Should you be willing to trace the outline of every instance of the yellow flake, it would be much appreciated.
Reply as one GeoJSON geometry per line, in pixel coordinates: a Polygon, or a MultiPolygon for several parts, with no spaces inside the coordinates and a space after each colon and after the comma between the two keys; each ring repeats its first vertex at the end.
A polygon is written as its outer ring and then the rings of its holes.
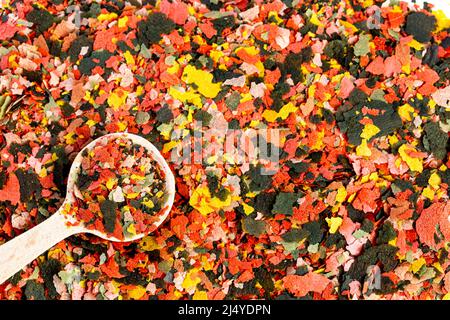
{"type": "Polygon", "coordinates": [[[285,105],[280,109],[279,113],[279,117],[283,120],[284,120],[292,113],[297,111],[298,109],[298,108],[294,106],[290,101],[289,103],[285,105]]]}
{"type": "Polygon", "coordinates": [[[203,106],[200,95],[196,93],[192,90],[189,90],[184,92],[173,86],[169,88],[169,95],[170,95],[174,98],[182,102],[186,102],[191,103],[198,107],[202,107],[203,106]]]}
{"type": "Polygon", "coordinates": [[[86,95],[82,98],[86,101],[90,101],[91,99],[91,95],[90,91],[86,91],[85,94],[86,95]]]}
{"type": "Polygon", "coordinates": [[[164,123],[157,127],[157,129],[163,137],[165,140],[169,140],[170,138],[171,133],[173,128],[172,125],[164,123]]]}
{"type": "Polygon", "coordinates": [[[200,277],[197,275],[198,271],[195,267],[194,269],[191,269],[186,275],[183,281],[182,286],[184,289],[188,289],[196,287],[198,283],[202,282],[201,281],[200,277]]]}
{"type": "Polygon", "coordinates": [[[283,22],[283,21],[284,20],[279,17],[277,12],[275,11],[270,11],[268,17],[275,21],[277,25],[278,24],[279,24],[283,22]]]}
{"type": "Polygon", "coordinates": [[[308,97],[310,98],[314,98],[316,86],[315,85],[311,85],[308,89],[308,97]]]}
{"type": "Polygon", "coordinates": [[[123,17],[119,19],[118,20],[118,27],[121,28],[126,27],[127,25],[128,20],[128,16],[124,16],[126,17],[123,17]]]}
{"type": "Polygon", "coordinates": [[[273,110],[265,109],[262,115],[262,117],[267,120],[266,121],[270,122],[274,122],[278,117],[278,112],[277,112],[273,110]]]}
{"type": "Polygon", "coordinates": [[[402,119],[402,120],[407,121],[412,121],[412,117],[411,114],[414,114],[414,109],[411,105],[407,104],[404,104],[398,108],[398,113],[402,119]]]}
{"type": "Polygon", "coordinates": [[[127,127],[127,123],[122,122],[118,122],[117,124],[119,128],[119,131],[125,131],[125,130],[127,127]]]}
{"type": "Polygon", "coordinates": [[[339,217],[330,217],[332,218],[327,218],[325,219],[327,223],[329,228],[329,232],[332,234],[336,233],[340,226],[342,225],[343,219],[339,217]]]}
{"type": "Polygon", "coordinates": [[[450,293],[448,293],[444,295],[442,299],[443,300],[450,300],[450,293]]]}
{"type": "Polygon", "coordinates": [[[212,98],[216,97],[219,92],[221,87],[221,83],[212,83],[213,77],[212,73],[197,69],[193,66],[189,65],[183,70],[182,80],[188,84],[195,84],[197,87],[199,92],[204,96],[208,98],[212,98]]]}
{"type": "Polygon", "coordinates": [[[342,186],[338,188],[337,193],[335,199],[336,201],[341,202],[341,203],[345,201],[347,194],[346,188],[343,186],[342,186]]]}
{"type": "Polygon", "coordinates": [[[208,300],[207,292],[203,291],[196,291],[193,296],[193,300],[208,300]]]}
{"type": "Polygon", "coordinates": [[[390,243],[390,245],[395,247],[397,242],[397,237],[393,239],[388,242],[389,245],[390,243]]]}
{"type": "Polygon", "coordinates": [[[217,63],[218,62],[220,58],[224,57],[224,53],[222,51],[212,50],[211,49],[209,56],[210,54],[210,56],[213,60],[213,61],[217,63]]]}
{"type": "Polygon", "coordinates": [[[411,72],[411,67],[410,63],[409,63],[402,65],[402,66],[401,70],[406,74],[410,74],[411,72]]]}
{"type": "Polygon", "coordinates": [[[392,146],[399,142],[398,138],[394,135],[390,135],[389,138],[388,136],[389,142],[391,145],[392,146]]]}
{"type": "Polygon", "coordinates": [[[107,101],[109,106],[113,108],[114,110],[118,110],[121,106],[125,104],[128,94],[129,93],[120,89],[115,89],[108,98],[107,101]]]}
{"type": "Polygon", "coordinates": [[[47,172],[46,168],[42,168],[40,171],[39,176],[41,178],[43,178],[47,176],[47,172]]]}
{"type": "Polygon", "coordinates": [[[136,231],[135,226],[134,224],[130,224],[127,229],[127,232],[133,235],[136,235],[136,231]]]}
{"type": "Polygon", "coordinates": [[[242,103],[253,100],[253,96],[249,93],[242,93],[241,96],[240,103],[242,103]]]}
{"type": "Polygon", "coordinates": [[[354,193],[352,194],[348,197],[347,202],[352,203],[352,202],[356,196],[357,194],[358,193],[354,193]]]}
{"type": "Polygon", "coordinates": [[[141,286],[137,286],[137,287],[129,291],[128,292],[128,296],[133,299],[137,300],[141,298],[145,295],[146,291],[146,289],[145,288],[141,286]]]}
{"type": "Polygon", "coordinates": [[[320,150],[323,146],[323,139],[325,135],[325,134],[324,130],[322,130],[317,133],[317,137],[315,142],[314,145],[311,146],[311,150],[320,150]]]}
{"type": "Polygon", "coordinates": [[[8,61],[11,65],[13,62],[16,66],[17,64],[16,62],[15,64],[16,58],[16,57],[19,55],[15,54],[11,54],[8,58],[8,61]]]}
{"type": "Polygon", "coordinates": [[[425,197],[432,201],[434,199],[435,195],[435,191],[429,187],[427,187],[423,189],[422,194],[425,197]]]}
{"type": "Polygon", "coordinates": [[[443,30],[449,28],[450,28],[450,18],[448,18],[443,10],[437,10],[432,12],[436,18],[437,22],[437,31],[443,30]]]}
{"type": "Polygon", "coordinates": [[[244,209],[244,213],[247,215],[249,215],[254,212],[254,208],[249,205],[245,203],[242,203],[243,209],[244,209]]]}
{"type": "Polygon", "coordinates": [[[143,86],[138,86],[136,90],[136,96],[141,96],[144,92],[144,90],[143,86]]]}
{"type": "Polygon", "coordinates": [[[189,15],[194,16],[198,13],[197,12],[195,8],[193,6],[189,5],[188,8],[189,15]]]}
{"type": "Polygon", "coordinates": [[[433,111],[433,113],[437,104],[435,101],[436,100],[430,99],[430,102],[429,100],[428,105],[429,109],[433,111]]]}
{"type": "Polygon", "coordinates": [[[356,149],[356,154],[359,156],[370,157],[371,155],[372,154],[370,149],[367,144],[367,140],[365,139],[363,139],[361,145],[357,146],[356,149]]]}
{"type": "Polygon", "coordinates": [[[350,29],[354,32],[357,32],[358,30],[359,29],[352,24],[346,21],[342,20],[340,20],[340,24],[346,28],[350,29]]]}
{"type": "Polygon", "coordinates": [[[402,160],[406,162],[409,167],[412,171],[420,172],[420,174],[423,170],[423,168],[422,159],[418,158],[414,158],[410,157],[408,153],[411,152],[415,152],[416,150],[412,147],[408,146],[404,144],[404,145],[400,146],[399,150],[398,151],[402,160]]]}
{"type": "Polygon", "coordinates": [[[149,200],[145,200],[141,202],[144,205],[151,209],[152,208],[154,208],[154,204],[152,200],[148,199],[149,200]]]}
{"type": "Polygon", "coordinates": [[[123,55],[126,61],[127,65],[134,65],[135,63],[135,61],[131,53],[127,50],[123,55]]]}
{"type": "Polygon", "coordinates": [[[140,194],[138,193],[129,193],[125,196],[129,199],[134,199],[140,194]]]}
{"type": "Polygon", "coordinates": [[[442,267],[440,263],[439,262],[435,262],[434,264],[433,262],[433,265],[437,270],[443,274],[445,273],[445,272],[442,267]]]}
{"type": "Polygon", "coordinates": [[[199,211],[203,215],[208,215],[208,214],[231,205],[232,198],[230,193],[224,201],[216,197],[211,197],[210,191],[209,191],[208,187],[204,186],[198,186],[194,191],[190,199],[190,205],[199,211]]]}
{"type": "Polygon", "coordinates": [[[48,251],[47,257],[50,258],[51,258],[64,262],[73,262],[74,260],[70,253],[68,254],[66,254],[66,252],[59,248],[55,248],[55,249],[48,251]]]}
{"type": "Polygon", "coordinates": [[[257,69],[258,69],[259,73],[258,75],[261,77],[265,76],[264,75],[265,69],[263,63],[260,61],[259,61],[254,64],[257,69]]]}
{"type": "Polygon", "coordinates": [[[164,144],[162,152],[165,153],[169,151],[175,147],[175,146],[179,144],[178,143],[177,141],[173,141],[173,140],[169,142],[165,144],[164,144]]]}
{"type": "Polygon", "coordinates": [[[218,157],[217,155],[213,155],[213,156],[208,157],[206,163],[207,161],[207,164],[211,165],[215,163],[216,161],[217,163],[218,157]]]}
{"type": "Polygon", "coordinates": [[[216,208],[216,209],[220,209],[228,206],[231,205],[231,196],[229,193],[227,197],[225,200],[222,200],[216,197],[213,197],[210,202],[210,205],[216,208]]]}
{"type": "Polygon", "coordinates": [[[409,46],[417,50],[422,50],[424,48],[424,44],[421,43],[414,39],[412,41],[408,43],[409,46]]]}
{"type": "Polygon", "coordinates": [[[360,180],[361,183],[364,184],[368,182],[370,177],[370,175],[369,174],[362,176],[362,178],[360,180]]]}
{"type": "Polygon", "coordinates": [[[101,22],[103,21],[107,21],[112,20],[117,18],[117,14],[115,13],[110,13],[106,14],[99,14],[101,15],[97,16],[97,20],[101,22]]]}
{"type": "Polygon", "coordinates": [[[140,245],[141,249],[145,250],[146,251],[151,251],[159,249],[163,247],[165,245],[161,245],[156,242],[156,238],[151,236],[146,236],[141,240],[140,245]]]}
{"type": "Polygon", "coordinates": [[[74,132],[70,132],[64,136],[64,138],[67,144],[71,145],[75,143],[76,139],[74,138],[75,134],[74,132]]]}
{"type": "Polygon", "coordinates": [[[368,140],[380,132],[380,129],[376,126],[372,124],[366,124],[364,127],[362,132],[360,136],[365,139],[368,140]]]}
{"type": "Polygon", "coordinates": [[[370,7],[371,6],[374,4],[373,0],[364,0],[363,3],[363,7],[366,8],[370,7]]]}
{"type": "Polygon", "coordinates": [[[137,174],[132,174],[131,177],[131,179],[139,181],[145,180],[145,176],[135,175],[137,174]]]}
{"type": "Polygon", "coordinates": [[[116,180],[114,179],[108,179],[108,181],[106,182],[106,186],[110,191],[113,188],[116,182],[116,180]]]}
{"type": "Polygon", "coordinates": [[[206,215],[210,213],[216,211],[209,204],[211,197],[209,190],[207,187],[199,186],[194,191],[191,197],[189,202],[191,206],[198,210],[202,215],[206,215]]]}
{"type": "Polygon", "coordinates": [[[313,24],[317,26],[323,26],[323,25],[318,18],[316,13],[313,13],[312,16],[311,16],[309,21],[313,24]]]}
{"type": "Polygon", "coordinates": [[[410,270],[414,272],[412,273],[417,273],[422,267],[422,266],[426,264],[426,260],[422,257],[412,263],[410,267],[410,270]]]}
{"type": "Polygon", "coordinates": [[[253,128],[259,125],[260,121],[258,120],[252,120],[249,125],[249,126],[253,128]]]}
{"type": "Polygon", "coordinates": [[[87,121],[86,124],[87,125],[90,127],[94,126],[96,123],[96,121],[95,121],[91,119],[87,121]]]}
{"type": "Polygon", "coordinates": [[[428,182],[434,189],[439,189],[441,184],[441,179],[439,175],[436,172],[432,174],[429,179],[428,182]]]}
{"type": "Polygon", "coordinates": [[[207,259],[209,258],[203,255],[202,257],[201,255],[201,261],[202,269],[206,271],[212,270],[213,268],[213,264],[207,259]]]}
{"type": "Polygon", "coordinates": [[[246,52],[248,54],[252,56],[258,55],[259,53],[259,49],[258,49],[254,46],[251,46],[247,47],[240,47],[235,50],[235,53],[237,53],[242,50],[246,52]]]}

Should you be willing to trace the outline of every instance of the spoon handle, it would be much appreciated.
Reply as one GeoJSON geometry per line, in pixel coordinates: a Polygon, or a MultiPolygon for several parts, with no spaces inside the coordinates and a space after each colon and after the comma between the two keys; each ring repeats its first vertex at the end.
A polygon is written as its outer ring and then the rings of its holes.
{"type": "Polygon", "coordinates": [[[4,282],[50,248],[67,237],[80,232],[77,227],[67,227],[66,220],[60,210],[48,219],[4,244],[0,246],[0,285],[4,282]]]}

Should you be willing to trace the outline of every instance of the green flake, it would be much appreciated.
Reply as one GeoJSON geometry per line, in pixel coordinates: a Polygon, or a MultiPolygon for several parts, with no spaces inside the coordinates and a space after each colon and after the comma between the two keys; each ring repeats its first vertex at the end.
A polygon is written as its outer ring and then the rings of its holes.
{"type": "Polygon", "coordinates": [[[227,98],[226,98],[225,102],[228,108],[229,108],[234,111],[235,110],[236,110],[240,102],[241,97],[239,93],[238,92],[234,92],[227,98]]]}
{"type": "Polygon", "coordinates": [[[52,26],[54,19],[53,15],[47,11],[48,10],[38,8],[34,8],[33,10],[29,12],[26,16],[26,19],[34,24],[39,33],[43,33],[44,32],[52,26]]]}
{"type": "Polygon", "coordinates": [[[242,226],[243,230],[251,235],[258,237],[263,234],[266,230],[266,224],[264,221],[260,220],[255,220],[249,217],[248,217],[242,220],[242,226]]]}
{"type": "Polygon", "coordinates": [[[155,44],[159,42],[162,38],[162,34],[168,34],[174,30],[176,26],[174,22],[167,17],[164,13],[159,12],[155,12],[150,14],[147,19],[141,20],[138,24],[138,32],[137,36],[139,43],[144,44],[155,44]]]}
{"type": "Polygon", "coordinates": [[[46,300],[45,294],[45,290],[43,285],[34,280],[30,280],[32,281],[27,281],[27,283],[25,289],[25,296],[30,300],[46,300]]]}
{"type": "Polygon", "coordinates": [[[355,45],[354,50],[354,54],[357,56],[363,56],[367,55],[370,51],[370,42],[371,36],[369,35],[363,34],[359,36],[359,40],[358,41],[355,45]]]}
{"type": "Polygon", "coordinates": [[[150,116],[148,112],[138,111],[136,115],[136,116],[135,120],[137,124],[143,124],[147,123],[150,119],[150,116]]]}
{"type": "Polygon", "coordinates": [[[113,201],[109,200],[105,200],[100,204],[100,208],[103,215],[103,219],[105,228],[107,232],[111,233],[114,232],[116,222],[117,214],[116,209],[117,211],[117,203],[113,201]]]}
{"type": "Polygon", "coordinates": [[[298,198],[299,197],[297,193],[290,193],[282,192],[277,195],[277,197],[275,203],[272,210],[273,213],[276,213],[288,215],[292,215],[293,213],[293,208],[294,202],[296,202],[298,198]]]}
{"type": "Polygon", "coordinates": [[[213,116],[206,111],[204,110],[197,110],[194,115],[194,119],[202,123],[202,126],[208,126],[213,116]]]}

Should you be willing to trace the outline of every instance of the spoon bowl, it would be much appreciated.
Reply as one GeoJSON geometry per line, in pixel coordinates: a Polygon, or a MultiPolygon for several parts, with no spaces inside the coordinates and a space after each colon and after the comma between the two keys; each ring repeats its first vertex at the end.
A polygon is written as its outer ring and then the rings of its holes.
{"type": "Polygon", "coordinates": [[[67,191],[65,199],[59,210],[49,218],[33,228],[0,246],[0,285],[13,275],[57,243],[74,234],[87,233],[92,234],[108,241],[121,242],[125,242],[134,241],[142,238],[157,228],[162,224],[169,214],[173,204],[175,195],[175,180],[173,174],[165,160],[156,147],[143,137],[134,134],[126,133],[111,133],[94,140],[88,144],[78,153],[73,162],[69,174],[67,184],[67,191]],[[164,174],[164,181],[165,185],[163,201],[158,218],[152,225],[150,230],[146,233],[138,233],[134,235],[124,235],[124,239],[118,239],[118,238],[95,229],[90,229],[85,226],[83,221],[78,220],[74,210],[77,208],[77,200],[74,192],[81,166],[83,155],[87,151],[93,150],[95,146],[118,138],[130,140],[133,144],[141,146],[145,148],[151,158],[155,160],[164,174]]]}
{"type": "MultiPolygon", "coordinates": [[[[119,138],[125,138],[132,141],[135,144],[144,147],[149,153],[151,158],[156,160],[165,175],[165,193],[164,202],[162,206],[164,208],[162,213],[158,215],[159,219],[152,225],[155,230],[167,217],[171,209],[174,200],[175,192],[175,180],[173,174],[165,160],[156,147],[146,139],[137,135],[126,133],[111,133],[94,140],[88,144],[78,153],[73,162],[70,170],[67,185],[67,192],[64,206],[68,208],[74,204],[75,200],[74,192],[73,192],[79,173],[84,152],[91,150],[97,145],[119,138]]],[[[122,240],[97,230],[87,229],[81,222],[80,226],[83,230],[83,232],[92,234],[109,241],[120,242],[134,241],[140,239],[146,235],[145,233],[139,233],[135,235],[126,235],[124,239],[122,240]]],[[[67,218],[69,222],[74,223],[78,222],[75,217],[71,216],[69,211],[69,214],[67,218]]]]}

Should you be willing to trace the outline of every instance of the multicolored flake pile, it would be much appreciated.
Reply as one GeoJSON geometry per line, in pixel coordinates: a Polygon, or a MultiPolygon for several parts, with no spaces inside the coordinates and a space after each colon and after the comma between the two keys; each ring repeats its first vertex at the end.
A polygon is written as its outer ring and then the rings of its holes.
{"type": "Polygon", "coordinates": [[[83,151],[81,164],[74,187],[74,194],[77,200],[69,212],[75,211],[76,219],[89,229],[96,230],[121,240],[141,234],[147,234],[154,230],[154,224],[159,218],[165,202],[166,195],[165,190],[164,173],[157,162],[153,160],[150,152],[143,147],[135,144],[128,138],[113,138],[115,139],[100,140],[92,149],[83,151]]]}
{"type": "MultiPolygon", "coordinates": [[[[163,152],[175,175],[177,192],[173,209],[165,222],[156,230],[138,242],[113,243],[88,235],[74,236],[58,244],[0,287],[0,299],[450,299],[449,143],[450,119],[450,19],[441,11],[410,6],[398,0],[389,5],[377,0],[312,1],[300,0],[131,0],[127,1],[7,0],[0,13],[0,245],[54,214],[65,198],[67,174],[74,157],[88,142],[107,133],[128,131],[145,137],[163,152]],[[171,155],[183,149],[183,138],[199,126],[204,133],[211,129],[255,130],[282,129],[280,139],[270,144],[281,155],[273,176],[261,173],[272,164],[264,159],[241,164],[229,153],[194,161],[173,161],[171,155]]],[[[104,176],[107,190],[117,187],[104,176]]],[[[83,212],[96,216],[97,207],[83,212]]],[[[104,201],[112,201],[101,187],[104,201]]],[[[104,227],[113,231],[111,220],[104,227]]],[[[213,147],[206,143],[203,152],[213,147]]]]}

